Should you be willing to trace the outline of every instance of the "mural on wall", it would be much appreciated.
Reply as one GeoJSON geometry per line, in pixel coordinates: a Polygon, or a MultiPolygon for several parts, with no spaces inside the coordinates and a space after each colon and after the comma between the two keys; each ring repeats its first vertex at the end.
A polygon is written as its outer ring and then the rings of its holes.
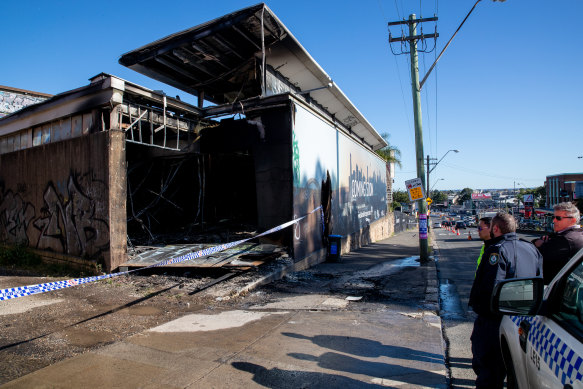
{"type": "MultiPolygon", "coordinates": [[[[385,215],[387,207],[386,170],[386,163],[373,153],[367,150],[303,107],[296,105],[293,128],[294,210],[295,216],[302,215],[322,204],[322,189],[329,173],[331,186],[330,227],[329,234],[347,235],[357,231],[385,215]]],[[[294,238],[294,251],[296,258],[322,247],[323,243],[319,214],[315,220],[308,222],[309,226],[296,226],[294,238]]]]}
{"type": "MultiPolygon", "coordinates": [[[[101,199],[107,199],[107,189],[104,183],[90,178],[90,174],[80,175],[71,174],[65,181],[49,182],[46,187],[37,206],[24,200],[20,193],[15,194],[10,190],[2,190],[0,197],[0,240],[6,242],[14,244],[23,244],[40,249],[82,257],[91,258],[98,256],[101,252],[108,249],[109,244],[109,226],[106,219],[107,212],[101,199]]],[[[26,193],[26,187],[24,183],[20,191],[26,193]]]]}
{"type": "Polygon", "coordinates": [[[339,196],[339,208],[340,214],[335,227],[343,234],[349,234],[367,226],[372,222],[386,215],[387,206],[386,167],[385,162],[369,151],[364,149],[348,138],[341,136],[339,140],[340,171],[339,196]]]}

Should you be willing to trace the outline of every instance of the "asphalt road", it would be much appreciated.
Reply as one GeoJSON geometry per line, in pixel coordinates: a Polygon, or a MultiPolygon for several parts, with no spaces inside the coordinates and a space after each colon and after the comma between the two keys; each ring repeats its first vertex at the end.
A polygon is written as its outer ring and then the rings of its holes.
{"type": "MultiPolygon", "coordinates": [[[[475,271],[477,258],[482,244],[478,237],[478,232],[476,228],[461,230],[459,236],[443,228],[434,228],[433,233],[434,239],[433,244],[436,250],[440,297],[440,313],[447,350],[452,388],[474,388],[475,375],[471,367],[471,357],[470,336],[472,331],[475,315],[472,311],[468,311],[468,302],[475,271]],[[467,239],[470,234],[473,240],[467,239]]],[[[536,235],[518,233],[520,237],[530,240],[536,235]]]]}

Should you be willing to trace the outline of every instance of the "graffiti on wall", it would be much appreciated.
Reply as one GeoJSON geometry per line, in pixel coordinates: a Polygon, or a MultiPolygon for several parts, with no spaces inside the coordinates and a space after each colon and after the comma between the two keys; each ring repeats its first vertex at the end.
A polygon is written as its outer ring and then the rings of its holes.
{"type": "Polygon", "coordinates": [[[42,200],[36,207],[30,202],[25,201],[19,193],[15,194],[10,190],[2,191],[0,195],[0,240],[6,242],[14,244],[23,244],[40,249],[82,257],[93,257],[108,249],[109,237],[109,226],[104,217],[107,213],[101,200],[107,198],[106,187],[104,183],[91,179],[89,174],[83,175],[71,174],[66,181],[48,183],[42,195],[42,200]]]}
{"type": "Polygon", "coordinates": [[[47,97],[34,96],[12,92],[6,91],[0,91],[0,117],[2,117],[17,111],[29,105],[39,103],[47,99],[47,97]]]}
{"type": "Polygon", "coordinates": [[[29,240],[27,234],[27,230],[31,222],[34,218],[35,210],[33,205],[24,201],[19,194],[14,194],[11,190],[0,192],[0,241],[12,242],[18,244],[29,245],[29,240]]]}

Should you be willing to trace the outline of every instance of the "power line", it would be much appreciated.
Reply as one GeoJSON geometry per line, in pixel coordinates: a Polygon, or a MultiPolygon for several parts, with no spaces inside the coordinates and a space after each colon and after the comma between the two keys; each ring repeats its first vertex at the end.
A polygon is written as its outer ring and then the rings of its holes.
{"type": "Polygon", "coordinates": [[[446,166],[455,170],[463,171],[469,173],[477,175],[490,177],[495,178],[503,179],[514,180],[518,179],[522,181],[540,181],[540,178],[535,179],[533,178],[518,178],[515,176],[502,176],[491,174],[491,173],[454,165],[447,164],[443,164],[443,166],[446,166]]]}

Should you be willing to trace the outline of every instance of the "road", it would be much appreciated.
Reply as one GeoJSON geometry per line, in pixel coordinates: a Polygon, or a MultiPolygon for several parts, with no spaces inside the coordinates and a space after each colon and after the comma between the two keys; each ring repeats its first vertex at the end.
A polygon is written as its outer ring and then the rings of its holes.
{"type": "MultiPolygon", "coordinates": [[[[473,282],[477,259],[482,243],[478,237],[478,232],[476,228],[461,230],[459,236],[443,228],[435,228],[433,232],[434,239],[433,244],[437,249],[437,269],[439,282],[440,302],[440,313],[447,350],[452,388],[474,388],[475,375],[471,367],[471,357],[470,336],[472,331],[475,315],[472,311],[468,311],[468,304],[471,287],[473,282]],[[467,236],[471,235],[472,241],[467,236]]],[[[525,239],[530,240],[535,236],[531,234],[518,234],[525,239]]]]}

